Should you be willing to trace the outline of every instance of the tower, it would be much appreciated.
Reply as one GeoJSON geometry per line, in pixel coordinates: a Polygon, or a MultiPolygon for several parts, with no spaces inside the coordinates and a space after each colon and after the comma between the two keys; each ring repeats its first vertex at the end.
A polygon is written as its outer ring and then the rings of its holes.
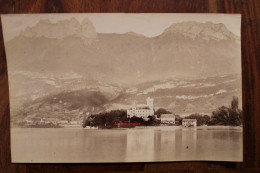
{"type": "Polygon", "coordinates": [[[147,105],[152,111],[154,109],[153,104],[153,98],[148,97],[146,100],[147,101],[147,105]]]}

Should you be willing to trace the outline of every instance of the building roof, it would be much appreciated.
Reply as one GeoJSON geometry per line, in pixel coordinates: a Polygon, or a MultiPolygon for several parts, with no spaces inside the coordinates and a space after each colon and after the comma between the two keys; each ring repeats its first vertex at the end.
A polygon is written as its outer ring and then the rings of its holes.
{"type": "MultiPolygon", "coordinates": [[[[146,105],[137,105],[136,108],[138,110],[146,109],[150,109],[150,107],[146,105]]],[[[132,110],[134,108],[132,107],[128,110],[132,110]]]]}
{"type": "Polygon", "coordinates": [[[147,106],[143,106],[145,107],[139,107],[135,108],[139,110],[140,109],[151,109],[147,106]]]}
{"type": "Polygon", "coordinates": [[[190,122],[193,121],[198,121],[195,119],[183,119],[182,121],[190,122]]]}
{"type": "Polygon", "coordinates": [[[175,115],[173,114],[161,114],[161,118],[175,118],[175,115]]]}

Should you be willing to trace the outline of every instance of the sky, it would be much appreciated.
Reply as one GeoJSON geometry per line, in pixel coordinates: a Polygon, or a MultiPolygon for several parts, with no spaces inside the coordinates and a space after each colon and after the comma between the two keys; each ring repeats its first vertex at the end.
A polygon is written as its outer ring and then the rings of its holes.
{"type": "Polygon", "coordinates": [[[70,19],[73,17],[77,19],[80,23],[84,18],[88,18],[91,21],[95,28],[97,33],[119,33],[134,32],[149,37],[153,37],[159,35],[167,28],[174,23],[178,23],[188,21],[195,21],[204,23],[208,21],[215,23],[222,23],[232,32],[236,35],[240,37],[241,23],[241,14],[216,14],[210,13],[206,14],[198,13],[136,13],[72,13],[68,14],[15,14],[1,15],[4,37],[5,41],[10,40],[16,36],[27,27],[30,26],[31,27],[38,23],[41,19],[49,19],[51,22],[55,23],[60,20],[70,19]]]}

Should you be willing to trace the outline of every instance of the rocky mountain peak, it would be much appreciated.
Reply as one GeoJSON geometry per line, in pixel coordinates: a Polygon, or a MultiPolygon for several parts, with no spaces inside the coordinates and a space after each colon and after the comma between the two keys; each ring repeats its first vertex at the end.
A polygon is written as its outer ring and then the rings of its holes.
{"type": "Polygon", "coordinates": [[[240,38],[234,34],[227,29],[225,25],[221,23],[215,24],[211,22],[202,23],[196,22],[183,22],[181,23],[175,23],[173,24],[165,30],[163,34],[180,34],[186,37],[189,37],[193,39],[197,38],[201,38],[205,40],[211,40],[209,39],[218,40],[237,40],[240,38]]]}
{"type": "Polygon", "coordinates": [[[47,38],[55,38],[60,39],[69,36],[73,35],[78,36],[83,36],[85,39],[90,38],[95,38],[96,36],[96,32],[94,27],[90,21],[86,18],[84,19],[82,23],[80,23],[77,19],[73,18],[69,19],[63,20],[56,22],[58,23],[53,23],[49,20],[48,19],[44,20],[40,20],[36,25],[31,27],[27,27],[25,30],[20,33],[21,36],[32,37],[41,37],[43,36],[47,38]]]}
{"type": "MultiPolygon", "coordinates": [[[[76,19],[74,17],[72,18],[69,20],[68,20],[66,21],[65,19],[64,23],[66,23],[68,21],[69,23],[69,25],[77,25],[75,26],[80,25],[80,22],[76,19]]],[[[62,20],[61,22],[63,22],[62,20]]]]}
{"type": "Polygon", "coordinates": [[[83,36],[91,38],[96,38],[96,32],[95,28],[91,22],[88,18],[84,18],[81,24],[81,29],[83,36]]]}

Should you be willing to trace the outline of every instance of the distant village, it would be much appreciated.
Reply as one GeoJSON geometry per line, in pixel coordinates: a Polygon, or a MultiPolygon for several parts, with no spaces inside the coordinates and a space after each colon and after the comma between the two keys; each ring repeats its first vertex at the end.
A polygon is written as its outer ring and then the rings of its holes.
{"type": "Polygon", "coordinates": [[[72,121],[66,120],[60,120],[56,118],[31,118],[24,120],[21,124],[20,122],[21,126],[28,127],[58,127],[78,127],[76,126],[80,127],[82,124],[82,120],[70,120],[72,121]]]}

